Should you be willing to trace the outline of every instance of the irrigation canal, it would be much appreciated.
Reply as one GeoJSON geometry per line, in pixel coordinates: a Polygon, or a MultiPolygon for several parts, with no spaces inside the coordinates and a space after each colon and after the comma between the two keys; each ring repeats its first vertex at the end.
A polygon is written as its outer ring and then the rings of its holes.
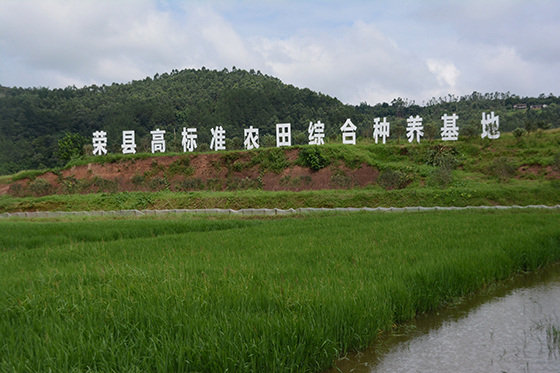
{"type": "Polygon", "coordinates": [[[560,329],[560,262],[547,268],[533,273],[516,276],[476,295],[463,299],[460,303],[417,318],[400,326],[393,332],[382,336],[380,341],[366,350],[339,362],[337,368],[329,372],[371,373],[376,372],[548,372],[560,372],[560,341],[553,342],[547,335],[547,330],[553,325],[560,329]]]}

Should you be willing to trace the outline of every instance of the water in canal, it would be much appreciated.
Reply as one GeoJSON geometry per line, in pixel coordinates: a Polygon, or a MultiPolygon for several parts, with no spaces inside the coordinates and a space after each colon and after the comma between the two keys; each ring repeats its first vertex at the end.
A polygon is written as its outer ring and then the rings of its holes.
{"type": "Polygon", "coordinates": [[[550,330],[554,325],[560,332],[560,263],[531,274],[516,276],[476,295],[465,299],[460,303],[431,314],[423,315],[382,337],[380,341],[367,350],[338,362],[336,371],[360,373],[365,372],[536,372],[560,372],[560,346],[551,339],[550,330]]]}

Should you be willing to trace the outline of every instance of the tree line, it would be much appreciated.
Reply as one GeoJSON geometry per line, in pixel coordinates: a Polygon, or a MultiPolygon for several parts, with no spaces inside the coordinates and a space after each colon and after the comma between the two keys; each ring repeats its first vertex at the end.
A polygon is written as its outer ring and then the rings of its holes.
{"type": "MultiPolygon", "coordinates": [[[[0,175],[11,174],[26,169],[38,169],[62,166],[71,158],[81,156],[81,152],[68,151],[68,144],[79,146],[91,144],[92,132],[104,130],[111,139],[120,139],[124,130],[135,130],[137,138],[138,151],[149,151],[151,138],[150,131],[159,128],[167,131],[166,139],[169,151],[181,151],[181,127],[198,127],[199,152],[207,150],[211,140],[210,128],[221,126],[228,132],[228,149],[241,148],[243,141],[243,129],[251,126],[259,128],[262,146],[273,146],[276,123],[292,123],[293,144],[307,144],[309,122],[325,122],[325,137],[333,140],[340,135],[339,128],[349,117],[358,128],[358,137],[372,137],[374,118],[386,116],[391,125],[391,138],[403,138],[407,116],[418,115],[422,116],[427,138],[436,138],[440,135],[441,115],[457,113],[460,118],[458,122],[462,136],[473,136],[480,133],[481,111],[495,111],[500,117],[500,131],[511,131],[519,127],[530,130],[560,126],[560,97],[540,95],[536,98],[520,97],[507,93],[481,94],[476,92],[462,97],[451,96],[434,98],[421,106],[404,98],[395,98],[390,103],[347,105],[328,95],[282,83],[279,79],[253,70],[247,71],[233,67],[231,70],[185,69],[126,83],[78,88],[71,86],[61,89],[0,87],[0,175]],[[544,110],[514,110],[512,106],[518,103],[533,105],[548,105],[544,110]]],[[[121,141],[113,141],[108,144],[109,152],[120,153],[121,141]]]]}

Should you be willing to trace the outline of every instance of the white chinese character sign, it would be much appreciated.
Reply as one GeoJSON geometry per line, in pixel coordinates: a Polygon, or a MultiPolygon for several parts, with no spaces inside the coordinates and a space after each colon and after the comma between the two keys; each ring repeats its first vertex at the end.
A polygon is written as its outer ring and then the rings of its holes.
{"type": "Polygon", "coordinates": [[[123,131],[123,142],[121,146],[123,150],[122,149],[123,154],[135,154],[136,152],[135,136],[135,132],[133,130],[131,131],[123,131]]]}
{"type": "Polygon", "coordinates": [[[188,152],[193,152],[197,147],[196,138],[197,140],[197,133],[196,135],[197,129],[195,128],[188,128],[188,129],[184,127],[182,133],[182,141],[183,151],[185,152],[190,151],[188,152]]]}
{"type": "Polygon", "coordinates": [[[347,119],[343,126],[340,129],[342,133],[342,138],[343,144],[348,144],[355,145],[356,143],[356,134],[355,132],[357,128],[352,122],[350,119],[347,119]]]}
{"type": "Polygon", "coordinates": [[[287,146],[291,146],[291,124],[289,123],[284,123],[280,124],[276,124],[276,139],[277,147],[287,146]]]}
{"type": "Polygon", "coordinates": [[[374,121],[373,130],[374,128],[373,137],[375,140],[376,145],[378,142],[378,138],[382,136],[383,144],[386,144],[386,138],[390,136],[390,123],[386,121],[386,117],[384,117],[382,122],[380,124],[380,118],[375,118],[374,121]]]}
{"type": "Polygon", "coordinates": [[[456,124],[458,117],[455,113],[451,117],[446,114],[440,118],[443,120],[443,127],[441,127],[441,136],[443,141],[457,141],[459,134],[459,129],[456,124]]]}
{"type": "Polygon", "coordinates": [[[225,131],[222,126],[218,126],[214,128],[211,128],[212,138],[210,146],[210,149],[214,149],[216,151],[222,150],[226,150],[225,141],[225,131]]]}
{"type": "Polygon", "coordinates": [[[406,128],[408,140],[411,144],[412,143],[414,139],[414,135],[416,134],[416,140],[418,144],[420,141],[420,137],[424,135],[423,131],[422,118],[417,115],[416,117],[410,116],[407,120],[407,128],[406,128]]]}
{"type": "Polygon", "coordinates": [[[324,143],[324,123],[321,123],[321,121],[316,122],[318,123],[313,124],[311,121],[308,128],[309,140],[309,145],[323,145],[324,143]]]}
{"type": "Polygon", "coordinates": [[[92,138],[93,146],[93,154],[96,155],[102,155],[102,154],[106,155],[107,153],[107,133],[103,131],[97,131],[93,133],[93,140],[92,138]]]}
{"type": "Polygon", "coordinates": [[[155,130],[150,132],[152,135],[151,147],[151,151],[152,153],[159,152],[165,152],[166,147],[165,145],[164,134],[167,132],[164,130],[159,130],[159,128],[155,130]]]}
{"type": "Polygon", "coordinates": [[[482,112],[482,118],[481,122],[482,126],[482,135],[481,133],[482,138],[487,137],[490,139],[498,139],[500,136],[500,132],[498,131],[499,127],[499,116],[495,116],[493,111],[489,116],[482,112]]]}
{"type": "Polygon", "coordinates": [[[245,149],[250,150],[254,148],[259,148],[259,129],[257,128],[253,128],[253,126],[250,126],[249,129],[244,129],[244,145],[245,149]]]}

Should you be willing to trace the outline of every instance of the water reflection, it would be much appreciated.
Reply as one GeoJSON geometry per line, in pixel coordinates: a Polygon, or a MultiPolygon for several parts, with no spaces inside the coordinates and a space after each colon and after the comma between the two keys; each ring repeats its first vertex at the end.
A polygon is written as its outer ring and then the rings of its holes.
{"type": "Polygon", "coordinates": [[[432,314],[424,315],[400,327],[394,333],[384,336],[380,342],[356,356],[340,361],[337,367],[343,372],[523,372],[560,372],[560,351],[557,346],[549,349],[546,326],[553,325],[560,326],[560,264],[528,275],[518,276],[475,296],[465,299],[461,303],[432,314]]]}

